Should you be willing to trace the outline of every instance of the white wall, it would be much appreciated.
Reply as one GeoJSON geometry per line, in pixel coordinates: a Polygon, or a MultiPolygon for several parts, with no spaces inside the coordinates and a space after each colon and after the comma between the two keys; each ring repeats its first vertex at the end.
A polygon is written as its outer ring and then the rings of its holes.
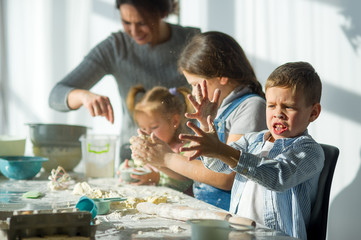
{"type": "Polygon", "coordinates": [[[318,120],[310,125],[309,130],[311,134],[317,141],[337,146],[340,150],[340,155],[334,178],[331,194],[328,236],[328,240],[351,239],[360,239],[361,231],[359,219],[361,215],[360,201],[361,195],[361,175],[361,142],[359,138],[361,131],[361,19],[360,11],[361,1],[355,0],[250,0],[230,0],[226,1],[208,0],[201,0],[196,2],[192,0],[182,0],[182,11],[181,19],[183,25],[194,25],[201,26],[203,31],[216,30],[226,32],[237,39],[247,54],[255,68],[259,80],[263,83],[274,68],[286,62],[293,61],[307,61],[311,63],[319,74],[323,83],[322,112],[318,120]]]}
{"type": "MultiPolygon", "coordinates": [[[[338,146],[341,152],[332,187],[329,220],[329,240],[348,239],[359,239],[361,232],[359,225],[361,190],[357,186],[361,185],[360,165],[361,159],[361,147],[358,138],[361,134],[361,17],[359,13],[361,2],[357,0],[221,0],[181,0],[181,11],[180,20],[183,25],[200,27],[203,31],[216,30],[225,32],[236,38],[244,49],[255,68],[259,80],[263,83],[274,68],[288,61],[308,61],[315,67],[323,82],[322,113],[318,120],[309,126],[309,131],[317,141],[338,146]]],[[[49,92],[53,85],[78,64],[91,47],[121,27],[118,13],[114,8],[114,0],[64,0],[60,1],[38,0],[0,0],[6,3],[8,71],[7,103],[9,128],[0,128],[0,133],[28,135],[28,130],[24,122],[58,122],[91,126],[95,132],[108,133],[119,132],[121,116],[115,111],[116,122],[113,126],[101,118],[91,118],[84,109],[70,113],[60,113],[50,109],[47,102],[49,92]]],[[[109,95],[115,109],[119,109],[119,100],[113,78],[107,77],[95,87],[95,91],[109,95]]]]}

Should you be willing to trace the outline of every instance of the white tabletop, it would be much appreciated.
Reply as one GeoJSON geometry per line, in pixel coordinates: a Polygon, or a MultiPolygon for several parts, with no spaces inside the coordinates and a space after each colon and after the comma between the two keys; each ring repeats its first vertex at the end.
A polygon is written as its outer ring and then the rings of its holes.
{"type": "MultiPolygon", "coordinates": [[[[94,189],[99,189],[104,192],[128,198],[145,199],[151,196],[166,196],[169,204],[189,206],[193,208],[222,211],[222,210],[215,207],[204,202],[169,188],[153,186],[137,186],[124,184],[120,184],[118,180],[114,178],[84,179],[81,175],[72,173],[70,174],[73,179],[68,189],[64,190],[52,191],[48,188],[48,182],[46,172],[42,176],[32,180],[9,180],[2,176],[0,178],[0,211],[56,209],[69,208],[73,208],[82,195],[74,195],[72,191],[77,182],[86,182],[94,189]],[[27,199],[22,197],[22,194],[28,191],[39,191],[43,193],[43,197],[36,199],[27,199]]],[[[159,217],[155,215],[149,215],[144,213],[140,213],[135,209],[125,208],[124,205],[112,203],[110,212],[105,215],[98,215],[96,219],[98,223],[95,238],[107,240],[118,239],[191,239],[191,228],[189,224],[183,221],[159,217]]],[[[253,230],[245,232],[229,232],[229,239],[253,239],[257,240],[262,239],[294,239],[276,231],[259,226],[253,230]]]]}

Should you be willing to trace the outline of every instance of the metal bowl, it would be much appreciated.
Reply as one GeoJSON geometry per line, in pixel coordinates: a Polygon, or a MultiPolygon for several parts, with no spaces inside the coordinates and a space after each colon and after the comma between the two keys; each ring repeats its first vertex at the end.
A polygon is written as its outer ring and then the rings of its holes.
{"type": "Polygon", "coordinates": [[[57,124],[33,123],[29,123],[28,125],[30,129],[30,138],[33,144],[37,146],[80,146],[81,144],[79,140],[80,136],[86,133],[88,127],[76,125],[57,124]]]}
{"type": "Polygon", "coordinates": [[[81,160],[82,156],[81,146],[39,146],[33,145],[33,152],[35,156],[40,156],[45,157],[49,159],[48,161],[43,163],[43,167],[46,172],[51,172],[52,169],[57,169],[58,165],[62,167],[67,171],[71,171],[78,165],[81,160]]]}
{"type": "Polygon", "coordinates": [[[48,158],[49,160],[43,164],[45,171],[49,172],[53,169],[55,169],[59,166],[63,167],[67,171],[71,171],[78,165],[81,160],[82,156],[80,137],[87,132],[87,127],[78,125],[56,124],[34,123],[29,123],[30,133],[30,138],[33,145],[33,151],[34,155],[48,158]]]}
{"type": "Polygon", "coordinates": [[[28,156],[0,156],[0,169],[3,175],[10,179],[22,180],[27,179],[31,179],[37,175],[41,169],[42,165],[42,163],[48,160],[47,158],[28,156]]]}

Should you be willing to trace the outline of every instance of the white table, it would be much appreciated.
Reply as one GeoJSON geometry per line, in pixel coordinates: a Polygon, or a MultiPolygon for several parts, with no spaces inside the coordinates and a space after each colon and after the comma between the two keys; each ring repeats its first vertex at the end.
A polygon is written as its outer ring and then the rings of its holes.
{"type": "MultiPolygon", "coordinates": [[[[115,192],[126,197],[145,198],[143,197],[158,195],[166,195],[169,202],[176,205],[184,205],[199,209],[220,210],[213,206],[189,196],[169,188],[152,186],[142,186],[120,185],[117,179],[91,179],[87,180],[78,174],[71,174],[74,180],[68,190],[50,191],[47,186],[48,181],[46,174],[33,180],[22,181],[8,180],[1,176],[0,179],[0,211],[26,210],[34,210],[64,208],[73,208],[81,196],[72,194],[72,188],[77,181],[87,181],[92,188],[115,192]],[[43,192],[44,197],[37,199],[25,199],[21,197],[23,193],[32,190],[43,192]]],[[[98,224],[95,239],[103,240],[136,239],[191,239],[191,228],[189,224],[183,221],[168,219],[142,213],[140,213],[134,209],[129,209],[119,208],[120,205],[112,205],[112,210],[106,215],[98,215],[97,220],[98,224]]],[[[273,230],[261,227],[256,227],[256,229],[245,233],[233,232],[229,233],[229,239],[252,239],[256,240],[271,239],[285,239],[283,240],[295,239],[273,230]]]]}

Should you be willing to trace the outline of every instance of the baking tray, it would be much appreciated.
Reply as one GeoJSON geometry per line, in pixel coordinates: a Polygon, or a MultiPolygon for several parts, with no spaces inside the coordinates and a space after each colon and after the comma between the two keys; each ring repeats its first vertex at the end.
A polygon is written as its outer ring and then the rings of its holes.
{"type": "Polygon", "coordinates": [[[86,211],[68,210],[70,209],[60,210],[59,209],[54,211],[49,210],[33,211],[4,211],[0,212],[0,239],[7,239],[9,240],[26,238],[31,237],[42,237],[58,235],[73,237],[76,236],[88,237],[90,239],[94,239],[97,225],[94,222],[91,217],[91,213],[86,211]]]}

